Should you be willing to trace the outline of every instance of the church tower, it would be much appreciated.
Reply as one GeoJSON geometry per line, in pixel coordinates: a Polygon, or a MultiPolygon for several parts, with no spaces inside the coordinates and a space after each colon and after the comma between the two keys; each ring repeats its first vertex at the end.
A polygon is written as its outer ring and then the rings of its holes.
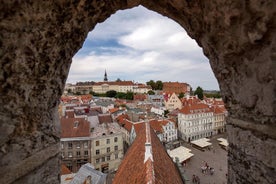
{"type": "Polygon", "coordinates": [[[105,69],[104,80],[104,81],[108,81],[107,76],[106,70],[105,69]]]}

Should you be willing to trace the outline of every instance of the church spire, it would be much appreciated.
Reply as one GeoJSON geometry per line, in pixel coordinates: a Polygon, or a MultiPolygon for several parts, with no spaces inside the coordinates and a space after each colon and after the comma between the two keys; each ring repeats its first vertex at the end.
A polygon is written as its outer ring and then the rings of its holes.
{"type": "Polygon", "coordinates": [[[107,76],[106,70],[105,69],[104,80],[104,81],[108,81],[107,76]]]}

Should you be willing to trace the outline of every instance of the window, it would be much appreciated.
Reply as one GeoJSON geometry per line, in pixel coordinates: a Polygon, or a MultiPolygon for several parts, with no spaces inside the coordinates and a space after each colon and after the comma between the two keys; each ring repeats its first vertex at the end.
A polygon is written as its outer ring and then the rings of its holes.
{"type": "Polygon", "coordinates": [[[73,145],[72,142],[68,142],[68,149],[72,149],[73,145]]]}
{"type": "Polygon", "coordinates": [[[96,150],[96,155],[99,155],[100,154],[100,150],[96,150]]]}
{"type": "Polygon", "coordinates": [[[96,146],[99,146],[100,144],[100,142],[98,141],[96,141],[96,146]]]}
{"type": "Polygon", "coordinates": [[[64,143],[62,141],[61,145],[61,149],[64,149],[64,143]]]}
{"type": "Polygon", "coordinates": [[[80,155],[80,151],[77,151],[76,154],[77,157],[80,157],[81,153],[80,155]]]}
{"type": "Polygon", "coordinates": [[[117,151],[118,150],[118,146],[114,146],[114,150],[117,151]]]}
{"type": "Polygon", "coordinates": [[[85,141],[84,144],[84,148],[88,148],[88,141],[85,141]]]}
{"type": "Polygon", "coordinates": [[[118,159],[118,154],[115,154],[115,159],[118,159]]]}
{"type": "Polygon", "coordinates": [[[102,162],[105,162],[105,157],[103,157],[101,158],[102,162]]]}
{"type": "Polygon", "coordinates": [[[80,148],[80,142],[76,142],[76,148],[80,148]]]}
{"type": "Polygon", "coordinates": [[[111,152],[110,151],[110,147],[107,147],[107,153],[111,152]]]}
{"type": "Polygon", "coordinates": [[[74,123],[74,128],[77,128],[79,124],[78,120],[77,122],[76,120],[74,123]]]}
{"type": "Polygon", "coordinates": [[[116,136],[114,139],[114,142],[117,142],[118,140],[118,138],[116,136]]]}
{"type": "Polygon", "coordinates": [[[110,155],[107,156],[107,161],[111,160],[110,159],[110,155]]]}
{"type": "Polygon", "coordinates": [[[68,152],[68,157],[72,157],[72,155],[73,157],[72,152],[68,152]]]}
{"type": "Polygon", "coordinates": [[[100,159],[98,157],[96,160],[96,163],[99,163],[100,161],[100,159]]]}
{"type": "Polygon", "coordinates": [[[88,151],[86,149],[84,152],[84,156],[88,156],[88,151]]]}
{"type": "Polygon", "coordinates": [[[64,158],[64,152],[61,152],[61,157],[64,158]]]}
{"type": "Polygon", "coordinates": [[[106,144],[109,144],[110,143],[110,139],[106,139],[106,144]]]}

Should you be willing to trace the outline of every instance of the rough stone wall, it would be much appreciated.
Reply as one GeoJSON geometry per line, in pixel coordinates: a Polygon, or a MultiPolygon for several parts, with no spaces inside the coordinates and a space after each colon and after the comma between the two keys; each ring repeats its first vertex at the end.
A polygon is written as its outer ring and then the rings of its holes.
{"type": "Polygon", "coordinates": [[[276,61],[276,21],[275,17],[276,1],[272,0],[250,0],[246,1],[234,0],[216,0],[212,1],[198,0],[191,1],[169,0],[96,0],[90,1],[86,0],[24,1],[11,0],[0,2],[0,107],[0,179],[0,183],[50,183],[59,183],[59,161],[59,122],[57,114],[58,100],[61,94],[66,80],[73,55],[80,49],[89,31],[93,29],[96,24],[103,21],[118,10],[133,7],[140,4],[147,8],[169,17],[179,23],[198,43],[203,49],[204,53],[210,60],[211,66],[219,82],[223,97],[229,111],[228,124],[228,135],[230,144],[229,157],[229,174],[228,183],[276,183],[275,173],[276,163],[273,157],[276,153],[276,117],[276,86],[275,81],[276,61]]]}

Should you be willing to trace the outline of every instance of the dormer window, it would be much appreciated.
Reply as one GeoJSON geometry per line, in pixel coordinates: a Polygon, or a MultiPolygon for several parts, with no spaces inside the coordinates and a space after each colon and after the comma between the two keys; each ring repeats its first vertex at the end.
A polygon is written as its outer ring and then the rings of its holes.
{"type": "Polygon", "coordinates": [[[76,120],[74,123],[74,128],[77,128],[79,124],[78,120],[77,122],[76,120]]]}

